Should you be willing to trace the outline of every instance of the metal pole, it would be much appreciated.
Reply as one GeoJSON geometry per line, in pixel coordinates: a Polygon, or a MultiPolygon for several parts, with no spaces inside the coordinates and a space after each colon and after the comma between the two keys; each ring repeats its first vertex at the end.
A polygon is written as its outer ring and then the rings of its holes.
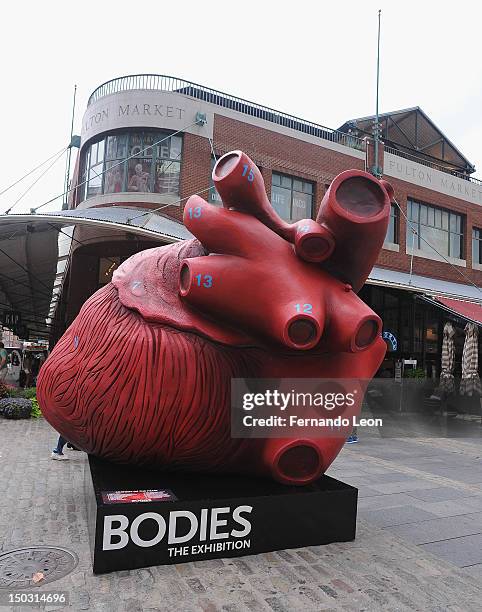
{"type": "Polygon", "coordinates": [[[74,85],[74,89],[72,109],[71,125],[69,146],[67,154],[66,167],[65,171],[64,186],[64,199],[62,209],[68,209],[68,193],[69,189],[70,177],[71,153],[72,147],[72,142],[74,122],[75,113],[76,95],[77,85],[74,85]]]}
{"type": "Polygon", "coordinates": [[[377,64],[376,87],[376,107],[375,130],[375,167],[374,172],[375,176],[381,177],[381,174],[379,168],[379,101],[379,86],[380,64],[380,41],[381,19],[381,9],[378,12],[378,30],[377,53],[377,64]]]}

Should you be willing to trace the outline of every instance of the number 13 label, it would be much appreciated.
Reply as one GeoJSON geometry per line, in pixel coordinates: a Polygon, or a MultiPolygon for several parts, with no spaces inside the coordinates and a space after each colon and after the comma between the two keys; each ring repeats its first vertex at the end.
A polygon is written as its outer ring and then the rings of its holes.
{"type": "Polygon", "coordinates": [[[207,274],[205,275],[199,274],[195,276],[195,277],[197,284],[197,286],[201,286],[207,288],[211,288],[213,284],[213,279],[211,275],[207,274]]]}

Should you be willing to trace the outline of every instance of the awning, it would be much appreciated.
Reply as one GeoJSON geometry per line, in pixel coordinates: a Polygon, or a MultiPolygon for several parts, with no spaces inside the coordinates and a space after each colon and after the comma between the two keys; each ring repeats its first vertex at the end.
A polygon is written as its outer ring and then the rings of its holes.
{"type": "Polygon", "coordinates": [[[45,222],[60,226],[70,226],[75,224],[96,226],[119,231],[125,231],[138,235],[157,238],[167,242],[175,242],[179,240],[188,239],[193,237],[183,224],[155,212],[150,212],[145,209],[115,206],[82,209],[64,210],[60,211],[30,214],[18,214],[0,215],[0,226],[14,222],[39,224],[45,222]]]}
{"type": "Polygon", "coordinates": [[[33,337],[46,337],[48,330],[45,320],[50,308],[59,257],[58,240],[58,232],[46,223],[31,224],[27,222],[1,222],[0,227],[0,310],[4,316],[14,317],[17,322],[14,327],[4,319],[6,326],[12,329],[19,337],[25,338],[25,330],[21,331],[24,325],[33,337]]]}
{"type": "Polygon", "coordinates": [[[113,206],[98,208],[67,210],[45,213],[0,215],[0,312],[20,315],[20,337],[26,326],[31,336],[48,338],[51,322],[50,317],[55,309],[55,304],[60,294],[70,250],[72,232],[75,225],[87,225],[117,232],[121,231],[136,235],[153,238],[162,243],[170,243],[193,237],[184,225],[157,213],[146,213],[146,209],[113,206]]]}
{"type": "Polygon", "coordinates": [[[473,285],[436,279],[419,275],[377,267],[374,267],[368,278],[367,283],[377,285],[406,290],[416,293],[460,299],[471,302],[482,303],[482,290],[473,285]]]}
{"type": "Polygon", "coordinates": [[[465,321],[474,323],[478,325],[482,326],[482,306],[476,303],[439,296],[419,296],[425,301],[451,314],[453,314],[465,321]]]}

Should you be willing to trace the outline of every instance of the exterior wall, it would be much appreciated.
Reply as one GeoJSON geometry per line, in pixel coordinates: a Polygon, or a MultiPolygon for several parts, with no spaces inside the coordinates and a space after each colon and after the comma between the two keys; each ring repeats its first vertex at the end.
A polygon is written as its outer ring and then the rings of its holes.
{"type": "MultiPolygon", "coordinates": [[[[223,154],[234,149],[241,149],[250,156],[261,169],[265,180],[268,197],[271,197],[271,171],[286,173],[316,183],[315,194],[315,217],[327,187],[337,174],[343,170],[351,168],[364,169],[364,160],[354,156],[342,153],[302,140],[220,115],[215,115],[214,134],[214,145],[217,154],[223,154]]],[[[344,147],[348,153],[349,148],[344,147]]]]}
{"type": "Polygon", "coordinates": [[[211,148],[209,140],[200,136],[185,133],[183,143],[183,158],[181,164],[181,176],[180,197],[182,201],[176,210],[167,209],[166,212],[181,221],[184,207],[188,198],[193,194],[203,191],[200,195],[207,200],[210,183],[211,165],[211,148]]]}
{"type": "MultiPolygon", "coordinates": [[[[479,286],[482,285],[482,271],[472,269],[472,226],[481,227],[482,221],[482,207],[438,192],[391,177],[387,177],[395,190],[395,196],[405,215],[407,214],[407,199],[412,198],[430,204],[460,213],[466,217],[464,248],[466,266],[450,266],[449,264],[424,257],[413,256],[413,273],[425,276],[467,284],[469,280],[464,280],[462,274],[479,286]]],[[[409,273],[411,256],[407,253],[406,236],[406,222],[403,215],[399,215],[399,244],[400,248],[398,253],[383,249],[378,260],[378,264],[385,267],[409,273]]]]}

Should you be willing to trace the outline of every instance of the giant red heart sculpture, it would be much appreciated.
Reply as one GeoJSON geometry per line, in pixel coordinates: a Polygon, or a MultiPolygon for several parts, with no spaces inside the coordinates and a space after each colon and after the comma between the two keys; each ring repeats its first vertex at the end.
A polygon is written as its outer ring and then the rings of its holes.
{"type": "Polygon", "coordinates": [[[188,199],[183,222],[198,239],[151,249],[132,256],[116,271],[112,282],[89,298],[42,368],[38,380],[38,399],[45,417],[64,437],[83,450],[114,461],[162,468],[268,474],[281,482],[303,484],[318,478],[335,458],[345,441],[339,437],[316,439],[233,439],[230,434],[230,386],[232,378],[371,378],[385,355],[380,319],[356,294],[367,278],[382,245],[388,222],[391,186],[360,170],[345,171],[334,179],[323,200],[317,220],[302,220],[290,226],[279,218],[269,202],[259,170],[244,153],[236,151],[221,157],[212,175],[225,207],[213,207],[196,195],[188,199]]]}

